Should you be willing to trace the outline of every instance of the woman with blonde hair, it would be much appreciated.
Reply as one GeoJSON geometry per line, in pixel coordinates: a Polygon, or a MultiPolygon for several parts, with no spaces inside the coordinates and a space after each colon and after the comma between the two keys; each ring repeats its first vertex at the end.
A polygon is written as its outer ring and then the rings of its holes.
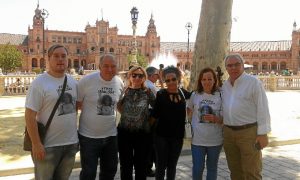
{"type": "Polygon", "coordinates": [[[138,66],[134,66],[129,70],[128,75],[128,87],[124,90],[124,95],[118,103],[118,109],[121,114],[120,121],[118,125],[118,135],[119,155],[120,161],[121,179],[124,180],[132,179],[133,166],[135,170],[135,179],[142,180],[146,180],[146,175],[147,153],[150,148],[149,143],[151,136],[150,132],[149,111],[148,112],[149,103],[152,107],[154,105],[155,97],[151,90],[146,88],[145,83],[147,76],[146,72],[142,67],[138,66]]]}

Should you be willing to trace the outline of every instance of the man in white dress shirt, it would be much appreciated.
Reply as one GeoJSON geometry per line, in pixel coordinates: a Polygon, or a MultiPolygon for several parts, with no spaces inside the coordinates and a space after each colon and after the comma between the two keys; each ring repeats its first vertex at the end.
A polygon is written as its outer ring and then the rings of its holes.
{"type": "MultiPolygon", "coordinates": [[[[146,82],[145,80],[146,87],[150,89],[156,97],[156,94],[158,90],[159,92],[159,88],[154,84],[158,81],[157,80],[161,79],[159,75],[159,72],[157,68],[151,66],[147,68],[146,67],[147,78],[146,82]]],[[[153,133],[153,128],[151,137],[152,136],[150,140],[149,141],[149,146],[152,146],[149,149],[147,160],[148,160],[147,165],[147,172],[146,172],[148,177],[154,177],[155,175],[155,171],[152,170],[153,163],[155,163],[155,154],[153,142],[153,138],[154,134],[153,133]]],[[[152,107],[151,106],[149,110],[151,111],[152,107]]],[[[162,82],[161,84],[162,87],[162,82]]],[[[163,81],[159,81],[161,82],[163,81]]]]}
{"type": "Polygon", "coordinates": [[[225,64],[229,77],[222,87],[223,93],[222,97],[223,99],[224,137],[224,148],[232,180],[258,179],[262,179],[261,173],[262,171],[262,155],[261,150],[268,145],[268,134],[271,130],[270,123],[270,117],[267,97],[263,86],[260,80],[244,72],[244,61],[241,55],[237,54],[231,54],[225,57],[225,64]]]}

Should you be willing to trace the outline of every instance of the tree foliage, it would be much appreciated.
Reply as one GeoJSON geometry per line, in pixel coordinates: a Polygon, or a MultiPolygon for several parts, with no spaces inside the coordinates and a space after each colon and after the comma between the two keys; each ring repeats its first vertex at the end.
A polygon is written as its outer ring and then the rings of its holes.
{"type": "Polygon", "coordinates": [[[1,45],[0,48],[0,68],[2,68],[3,72],[7,73],[8,72],[14,71],[17,67],[21,67],[22,65],[22,53],[13,45],[7,44],[5,45],[1,45]]]}
{"type": "MultiPolygon", "coordinates": [[[[144,55],[138,54],[137,57],[137,61],[140,66],[144,68],[146,68],[148,64],[144,55]]],[[[127,57],[127,58],[129,65],[130,65],[133,60],[134,56],[133,54],[129,54],[127,57]]]]}

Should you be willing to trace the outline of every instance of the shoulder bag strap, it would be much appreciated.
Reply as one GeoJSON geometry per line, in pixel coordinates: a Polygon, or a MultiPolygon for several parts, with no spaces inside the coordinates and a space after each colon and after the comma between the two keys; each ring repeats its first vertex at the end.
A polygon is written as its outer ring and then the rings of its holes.
{"type": "Polygon", "coordinates": [[[182,88],[178,88],[184,99],[186,101],[185,95],[184,94],[182,90],[180,89],[182,88]]]}
{"type": "Polygon", "coordinates": [[[51,123],[55,113],[57,109],[61,99],[65,91],[66,86],[67,82],[67,75],[65,75],[63,86],[62,91],[52,111],[47,122],[46,127],[45,125],[46,133],[51,123]]]}

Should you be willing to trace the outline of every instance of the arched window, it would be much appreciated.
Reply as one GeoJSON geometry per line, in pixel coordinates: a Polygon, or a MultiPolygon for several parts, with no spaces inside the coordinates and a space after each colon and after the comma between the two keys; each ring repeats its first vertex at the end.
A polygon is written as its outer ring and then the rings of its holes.
{"type": "Polygon", "coordinates": [[[100,53],[104,53],[104,49],[105,51],[104,47],[101,47],[100,49],[100,53]]]}
{"type": "Polygon", "coordinates": [[[253,65],[253,70],[258,70],[258,62],[254,62],[253,65]]]}
{"type": "Polygon", "coordinates": [[[273,71],[277,70],[277,63],[276,62],[272,62],[271,65],[271,70],[275,70],[273,71]]]}
{"type": "Polygon", "coordinates": [[[280,62],[280,70],[285,70],[286,68],[286,62],[280,62]]]}
{"type": "Polygon", "coordinates": [[[37,67],[37,63],[38,65],[37,61],[37,60],[38,59],[34,58],[32,60],[32,66],[33,68],[37,67]]]}
{"type": "Polygon", "coordinates": [[[262,65],[262,70],[268,70],[268,66],[267,62],[263,62],[262,65]]]}
{"type": "Polygon", "coordinates": [[[71,68],[72,62],[71,64],[71,59],[68,59],[68,68],[71,68]]]}
{"type": "Polygon", "coordinates": [[[79,68],[79,61],[80,60],[76,59],[75,58],[73,66],[77,71],[79,68]]]}
{"type": "Polygon", "coordinates": [[[42,57],[42,59],[40,59],[40,68],[42,69],[46,67],[45,65],[45,61],[42,57]]]}

